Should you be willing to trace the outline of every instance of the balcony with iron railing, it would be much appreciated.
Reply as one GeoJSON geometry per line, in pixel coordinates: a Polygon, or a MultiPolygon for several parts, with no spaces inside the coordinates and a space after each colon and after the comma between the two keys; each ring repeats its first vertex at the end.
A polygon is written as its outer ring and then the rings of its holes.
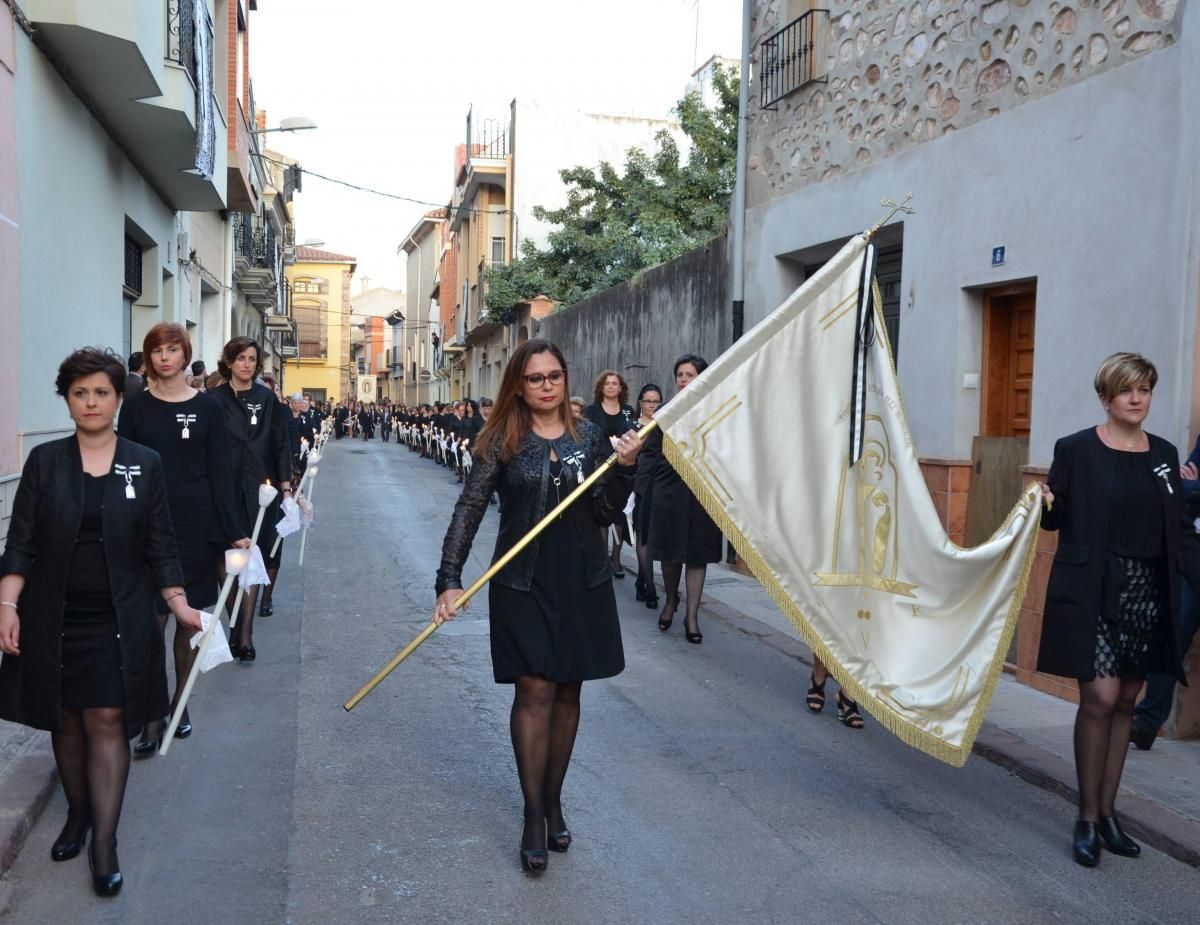
{"type": "Polygon", "coordinates": [[[242,291],[250,302],[262,311],[275,313],[274,309],[278,302],[278,288],[280,280],[281,250],[273,225],[248,212],[236,216],[234,227],[234,252],[235,256],[234,275],[235,286],[242,291]]]}
{"type": "Polygon", "coordinates": [[[198,6],[191,0],[109,0],[105,2],[49,0],[22,0],[20,5],[36,35],[39,48],[66,79],[72,92],[101,120],[106,129],[123,148],[134,153],[137,167],[173,211],[206,211],[226,208],[222,177],[226,168],[226,152],[216,142],[224,121],[213,96],[215,28],[207,11],[197,17],[198,6]]]}
{"type": "Polygon", "coordinates": [[[759,66],[760,104],[763,109],[774,109],[781,100],[807,84],[826,79],[823,72],[824,62],[825,36],[828,29],[829,11],[824,9],[813,9],[766,38],[760,45],[759,66]]]}
{"type": "Polygon", "coordinates": [[[465,158],[456,181],[450,214],[450,231],[457,231],[465,219],[469,218],[480,187],[485,184],[504,188],[507,184],[508,160],[512,152],[511,137],[511,123],[508,119],[476,117],[472,109],[467,112],[465,158]]]}

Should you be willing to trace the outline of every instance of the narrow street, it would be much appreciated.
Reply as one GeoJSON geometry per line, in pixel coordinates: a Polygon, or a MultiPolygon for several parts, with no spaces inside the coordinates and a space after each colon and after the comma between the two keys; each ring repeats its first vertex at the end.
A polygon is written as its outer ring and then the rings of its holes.
{"type": "MultiPolygon", "coordinates": [[[[315,494],[317,517],[301,574],[296,540],[287,542],[274,616],[256,622],[257,663],[225,666],[201,679],[191,715],[197,731],[163,758],[134,763],[119,835],[125,889],[115,901],[92,896],[85,857],[52,865],[48,852],[66,811],[57,793],[9,873],[8,921],[23,923],[410,923],[890,923],[1182,923],[1200,907],[1200,880],[1192,869],[1151,849],[1133,862],[1106,854],[1098,870],[1083,869],[1070,858],[1071,805],[976,757],[956,771],[903,745],[871,721],[857,734],[834,721],[831,702],[819,718],[804,710],[805,666],[701,612],[704,645],[686,645],[679,617],[670,633],[659,634],[653,612],[634,600],[632,575],[616,585],[628,668],[620,677],[585,685],[581,728],[564,804],[575,841],[568,855],[551,855],[548,873],[534,880],[519,869],[520,798],[508,735],[509,689],[491,682],[485,595],[435,636],[350,715],[342,703],[429,620],[440,545],[457,489],[451,473],[393,443],[330,442],[315,494]]],[[[478,575],[490,558],[498,519],[493,508],[480,531],[466,577],[478,575]]]]}

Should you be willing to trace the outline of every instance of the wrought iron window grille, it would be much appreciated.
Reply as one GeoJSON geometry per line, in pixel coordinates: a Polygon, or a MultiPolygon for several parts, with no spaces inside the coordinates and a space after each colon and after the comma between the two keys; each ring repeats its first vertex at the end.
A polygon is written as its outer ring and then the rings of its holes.
{"type": "Polygon", "coordinates": [[[760,87],[760,104],[762,109],[775,109],[779,101],[810,82],[826,81],[827,77],[821,71],[821,57],[825,44],[824,40],[828,25],[829,10],[823,9],[812,9],[767,38],[760,45],[759,75],[760,87]]]}

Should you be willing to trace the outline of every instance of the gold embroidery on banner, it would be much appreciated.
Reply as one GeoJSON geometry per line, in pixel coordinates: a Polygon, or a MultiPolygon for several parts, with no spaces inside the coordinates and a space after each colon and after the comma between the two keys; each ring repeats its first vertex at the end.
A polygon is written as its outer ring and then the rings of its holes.
{"type": "Polygon", "coordinates": [[[695,443],[690,449],[691,458],[699,468],[703,469],[709,480],[719,488],[728,501],[733,501],[733,496],[707,461],[707,436],[720,424],[730,417],[743,403],[735,394],[719,406],[706,418],[701,421],[692,431],[692,436],[695,443]]]}
{"type": "Polygon", "coordinates": [[[824,330],[828,330],[857,305],[860,289],[854,291],[818,320],[824,330]]]}
{"type": "Polygon", "coordinates": [[[833,563],[830,573],[816,573],[815,582],[818,586],[867,588],[907,597],[915,597],[916,585],[899,579],[899,513],[895,506],[898,499],[899,476],[892,457],[890,439],[879,415],[867,415],[865,426],[870,432],[864,444],[863,454],[853,470],[855,477],[852,485],[847,483],[851,470],[844,470],[840,479],[833,544],[833,563]],[[845,572],[838,568],[844,529],[846,534],[857,536],[857,563],[854,571],[845,572]],[[853,503],[853,522],[847,524],[845,506],[848,499],[853,503]]]}

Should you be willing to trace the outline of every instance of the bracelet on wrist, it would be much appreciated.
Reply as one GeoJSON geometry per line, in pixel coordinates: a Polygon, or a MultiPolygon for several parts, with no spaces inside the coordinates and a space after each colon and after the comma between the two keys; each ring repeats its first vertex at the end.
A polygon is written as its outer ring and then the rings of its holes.
{"type": "Polygon", "coordinates": [[[5,606],[10,607],[14,609],[18,609],[18,605],[16,602],[8,601],[0,601],[0,606],[5,606]]]}

